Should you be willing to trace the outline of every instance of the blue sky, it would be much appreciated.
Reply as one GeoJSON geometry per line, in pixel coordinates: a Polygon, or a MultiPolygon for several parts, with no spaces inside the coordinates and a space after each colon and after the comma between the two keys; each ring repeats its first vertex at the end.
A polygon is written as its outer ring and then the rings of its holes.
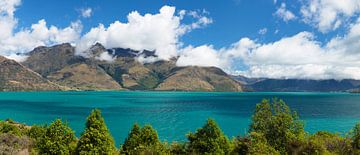
{"type": "MultiPolygon", "coordinates": [[[[139,57],[140,62],[150,62],[163,59],[167,60],[175,56],[179,57],[176,65],[183,66],[195,65],[200,66],[213,66],[221,68],[229,73],[245,75],[251,77],[322,79],[334,78],[339,79],[351,78],[360,80],[360,17],[360,0],[226,0],[222,1],[208,0],[187,1],[177,0],[161,0],[156,1],[140,0],[109,0],[105,1],[97,0],[66,0],[62,1],[54,0],[0,0],[0,34],[0,54],[19,61],[26,59],[26,53],[37,46],[49,46],[60,43],[69,42],[77,47],[77,53],[83,56],[87,56],[86,49],[96,42],[101,42],[106,48],[120,47],[138,50],[153,50],[157,52],[158,58],[147,59],[139,57]]],[[[107,54],[105,58],[110,61],[115,58],[107,54]]]]}
{"type": "MultiPolygon", "coordinates": [[[[285,22],[273,15],[277,8],[281,3],[274,4],[273,0],[227,0],[223,1],[209,0],[197,0],[190,3],[186,1],[176,0],[167,1],[161,0],[154,1],[142,0],[127,1],[111,0],[104,1],[98,0],[93,0],[89,1],[83,0],[67,0],[63,1],[51,0],[23,0],[21,5],[15,14],[20,19],[18,28],[27,27],[41,19],[46,19],[47,22],[60,27],[64,27],[68,26],[70,22],[80,19],[84,27],[83,32],[87,32],[92,27],[96,26],[100,23],[108,25],[117,20],[123,22],[127,21],[126,16],[132,11],[137,11],[142,14],[149,13],[155,14],[162,6],[166,5],[175,6],[178,10],[182,9],[189,10],[202,10],[204,9],[210,13],[210,17],[215,21],[203,29],[193,31],[181,38],[184,42],[193,45],[212,44],[219,48],[226,46],[238,40],[242,37],[256,38],[263,42],[275,41],[284,36],[290,36],[305,30],[311,31],[317,33],[315,29],[308,25],[300,22],[291,21],[285,22]],[[92,14],[91,18],[81,19],[80,10],[85,8],[92,8],[92,14]],[[268,28],[268,33],[262,36],[258,33],[261,28],[268,28]],[[276,30],[280,30],[278,34],[274,34],[276,30]]],[[[294,10],[299,9],[298,1],[289,2],[289,10],[294,10]]],[[[321,35],[321,39],[327,39],[321,35]]]]}

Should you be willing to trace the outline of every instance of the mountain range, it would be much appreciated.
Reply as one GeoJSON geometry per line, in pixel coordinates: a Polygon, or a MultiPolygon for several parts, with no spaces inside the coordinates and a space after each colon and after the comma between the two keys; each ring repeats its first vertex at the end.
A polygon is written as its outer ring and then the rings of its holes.
{"type": "Polygon", "coordinates": [[[246,90],[253,91],[277,92],[343,92],[347,91],[352,92],[359,90],[360,86],[360,80],[346,79],[339,80],[331,79],[318,80],[304,79],[280,79],[258,78],[249,78],[242,76],[233,76],[233,78],[239,81],[243,85],[246,90]]]}
{"type": "Polygon", "coordinates": [[[296,79],[249,78],[244,76],[235,76],[229,75],[219,68],[213,67],[207,67],[191,66],[181,67],[176,65],[177,58],[173,58],[168,61],[161,60],[149,63],[142,63],[137,60],[138,56],[149,57],[157,57],[154,51],[137,51],[129,49],[119,48],[106,49],[103,45],[97,43],[87,50],[87,55],[80,55],[76,53],[75,47],[67,43],[47,47],[43,46],[35,48],[27,54],[27,59],[20,63],[0,56],[0,91],[52,91],[75,90],[146,90],[169,91],[214,91],[229,92],[252,91],[285,92],[304,92],[308,91],[323,92],[333,92],[344,91],[359,92],[360,88],[360,80],[347,79],[341,80],[328,79],[324,80],[296,79]],[[105,61],[104,56],[107,56],[105,61]]]}
{"type": "Polygon", "coordinates": [[[136,51],[129,49],[117,48],[107,49],[102,45],[98,43],[94,45],[87,51],[88,55],[82,56],[76,54],[75,47],[67,43],[62,44],[49,47],[42,46],[34,49],[27,54],[28,58],[23,62],[19,63],[1,56],[0,67],[0,91],[27,91],[50,90],[147,90],[170,91],[224,91],[231,92],[242,91],[242,87],[240,83],[232,78],[219,68],[211,67],[202,67],[192,66],[182,67],[176,66],[176,58],[166,61],[161,60],[151,63],[142,63],[136,60],[139,55],[146,57],[156,57],[155,52],[151,51],[136,51]],[[111,56],[111,61],[102,59],[103,55],[111,56]]]}

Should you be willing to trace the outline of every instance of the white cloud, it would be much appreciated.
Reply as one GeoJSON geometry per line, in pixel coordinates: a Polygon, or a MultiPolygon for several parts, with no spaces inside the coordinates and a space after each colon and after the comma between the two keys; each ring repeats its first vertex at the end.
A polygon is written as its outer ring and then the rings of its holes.
{"type": "Polygon", "coordinates": [[[216,66],[223,69],[229,73],[236,73],[245,75],[251,77],[288,78],[319,79],[345,79],[349,78],[356,79],[360,79],[360,18],[357,22],[351,25],[346,35],[339,37],[335,37],[328,42],[323,44],[317,41],[312,33],[308,32],[301,32],[293,36],[283,38],[274,42],[262,44],[248,38],[244,38],[228,47],[217,50],[210,45],[206,45],[197,47],[192,47],[188,50],[180,55],[178,65],[185,65],[216,66]],[[237,66],[239,62],[249,69],[236,70],[237,66]]]}
{"type": "Polygon", "coordinates": [[[182,50],[178,59],[176,63],[179,66],[212,66],[217,67],[224,68],[226,62],[221,57],[220,53],[215,50],[212,46],[203,45],[195,48],[191,46],[190,46],[183,49],[182,50]]]}
{"type": "Polygon", "coordinates": [[[85,18],[88,18],[92,16],[92,9],[90,8],[84,8],[80,10],[81,12],[81,16],[85,18]]]}
{"type": "Polygon", "coordinates": [[[0,2],[0,40],[2,40],[6,38],[11,36],[13,29],[17,23],[17,21],[14,17],[14,13],[16,9],[16,7],[20,5],[22,1],[18,0],[3,0],[1,1],[0,2]]]}
{"type": "Polygon", "coordinates": [[[102,52],[100,55],[95,57],[95,59],[103,61],[113,62],[115,59],[115,57],[114,57],[110,54],[107,52],[102,52]]]}
{"type": "Polygon", "coordinates": [[[4,57],[6,57],[6,58],[14,60],[18,62],[22,62],[26,60],[28,56],[16,54],[11,54],[4,57]]]}
{"type": "Polygon", "coordinates": [[[275,15],[283,20],[283,21],[288,22],[288,21],[296,19],[296,17],[291,11],[287,10],[286,5],[285,3],[281,3],[281,5],[277,10],[275,13],[275,15]]]}
{"type": "Polygon", "coordinates": [[[268,31],[267,28],[263,28],[259,30],[258,33],[258,34],[263,35],[265,35],[267,32],[268,31]]]}
{"type": "Polygon", "coordinates": [[[0,55],[8,56],[9,57],[14,56],[14,53],[24,53],[28,52],[34,48],[40,46],[56,44],[68,42],[73,43],[80,37],[80,32],[82,27],[80,22],[78,21],[71,23],[71,25],[65,28],[61,29],[54,26],[47,27],[45,19],[39,20],[37,24],[32,24],[31,28],[21,28],[19,32],[14,32],[18,19],[14,17],[14,12],[16,8],[22,2],[19,0],[5,0],[0,2],[0,33],[3,35],[0,35],[0,55]]]}
{"type": "Polygon", "coordinates": [[[355,14],[360,12],[360,1],[358,0],[307,0],[301,8],[301,12],[305,22],[312,25],[318,29],[320,31],[324,33],[337,29],[341,24],[345,22],[351,17],[355,14]]]}
{"type": "Polygon", "coordinates": [[[142,15],[136,11],[131,12],[127,17],[128,21],[126,24],[119,21],[115,21],[107,27],[100,23],[98,27],[93,28],[83,36],[77,45],[77,52],[81,55],[87,55],[86,50],[92,45],[97,42],[101,43],[107,48],[119,47],[126,48],[130,48],[136,50],[148,50],[152,51],[155,50],[160,59],[168,60],[177,55],[177,49],[180,44],[179,37],[188,32],[194,29],[203,27],[212,22],[211,19],[204,16],[199,12],[188,12],[182,9],[177,16],[175,13],[175,7],[163,6],[157,14],[148,14],[142,15]],[[180,24],[185,15],[192,16],[196,21],[189,24],[180,24]]]}

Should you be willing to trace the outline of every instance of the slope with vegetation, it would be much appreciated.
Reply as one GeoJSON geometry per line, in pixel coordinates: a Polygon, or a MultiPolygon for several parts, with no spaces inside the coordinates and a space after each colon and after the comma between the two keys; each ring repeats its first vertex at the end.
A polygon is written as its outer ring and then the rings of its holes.
{"type": "Polygon", "coordinates": [[[17,62],[13,60],[8,59],[4,57],[0,56],[0,91],[31,91],[52,90],[65,90],[66,88],[52,82],[42,77],[37,73],[25,67],[17,62]]]}
{"type": "Polygon", "coordinates": [[[74,135],[74,133],[68,125],[60,120],[56,120],[48,126],[27,126],[8,120],[0,122],[0,152],[3,154],[16,154],[21,153],[30,154],[122,154],[126,155],[137,154],[226,154],[234,155],[236,154],[243,155],[285,155],[289,154],[296,155],[330,155],[334,154],[349,155],[353,155],[360,154],[360,123],[356,125],[348,134],[342,136],[324,131],[320,131],[314,134],[309,134],[304,131],[304,125],[295,112],[290,109],[282,100],[275,99],[271,100],[264,100],[260,103],[256,105],[249,131],[246,135],[236,137],[229,139],[221,130],[214,120],[208,119],[204,126],[186,135],[188,141],[182,142],[175,142],[169,143],[160,141],[156,131],[149,125],[142,126],[135,124],[118,150],[99,110],[93,110],[87,119],[84,131],[78,140],[74,135]]]}

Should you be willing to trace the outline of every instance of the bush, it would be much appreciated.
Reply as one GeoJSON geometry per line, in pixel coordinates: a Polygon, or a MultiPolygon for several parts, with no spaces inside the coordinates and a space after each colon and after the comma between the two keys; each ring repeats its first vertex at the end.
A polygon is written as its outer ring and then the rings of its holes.
{"type": "Polygon", "coordinates": [[[187,154],[186,145],[184,143],[174,142],[172,144],[171,142],[170,149],[170,154],[182,155],[186,155],[187,154]]]}
{"type": "Polygon", "coordinates": [[[231,144],[228,139],[223,133],[219,127],[214,120],[210,119],[208,119],[205,125],[194,133],[188,133],[187,137],[189,141],[188,146],[188,152],[190,153],[194,153],[199,154],[197,153],[206,154],[226,154],[230,153],[231,149],[231,144]]]}
{"type": "Polygon", "coordinates": [[[114,143],[114,141],[107,127],[101,114],[100,110],[96,109],[91,112],[91,113],[88,117],[86,123],[86,127],[79,140],[76,151],[79,154],[116,154],[116,149],[114,143]]]}
{"type": "Polygon", "coordinates": [[[45,126],[43,126],[33,125],[30,129],[27,134],[31,139],[32,137],[35,141],[39,141],[37,140],[41,139],[41,137],[44,137],[46,132],[47,127],[45,126]]]}
{"type": "Polygon", "coordinates": [[[357,154],[360,154],[360,123],[357,123],[353,129],[350,134],[351,134],[352,146],[354,150],[357,154]]]}
{"type": "Polygon", "coordinates": [[[149,125],[145,125],[142,129],[138,124],[135,124],[131,130],[128,136],[125,140],[124,145],[121,146],[121,151],[119,151],[123,154],[162,154],[167,153],[169,152],[167,148],[161,142],[158,137],[158,136],[157,132],[149,125]]]}
{"type": "Polygon", "coordinates": [[[305,141],[305,134],[303,124],[299,119],[296,112],[290,110],[290,109],[282,100],[274,99],[272,101],[264,99],[261,103],[257,104],[255,112],[252,117],[252,123],[250,126],[250,132],[254,132],[258,133],[263,134],[269,144],[279,151],[283,154],[287,152],[291,153],[292,152],[298,148],[295,148],[301,146],[297,146],[305,141]]]}
{"type": "MultiPolygon", "coordinates": [[[[41,138],[37,141],[36,147],[38,150],[40,154],[71,154],[72,151],[73,153],[74,148],[72,147],[75,142],[75,137],[74,133],[68,125],[63,123],[60,119],[58,119],[53,122],[46,128],[45,132],[41,138]]],[[[43,133],[39,133],[40,136],[43,133]]]]}
{"type": "Polygon", "coordinates": [[[13,134],[17,136],[21,136],[22,134],[22,133],[18,127],[17,126],[6,121],[5,122],[3,121],[1,122],[0,123],[0,133],[6,133],[13,134]]]}

